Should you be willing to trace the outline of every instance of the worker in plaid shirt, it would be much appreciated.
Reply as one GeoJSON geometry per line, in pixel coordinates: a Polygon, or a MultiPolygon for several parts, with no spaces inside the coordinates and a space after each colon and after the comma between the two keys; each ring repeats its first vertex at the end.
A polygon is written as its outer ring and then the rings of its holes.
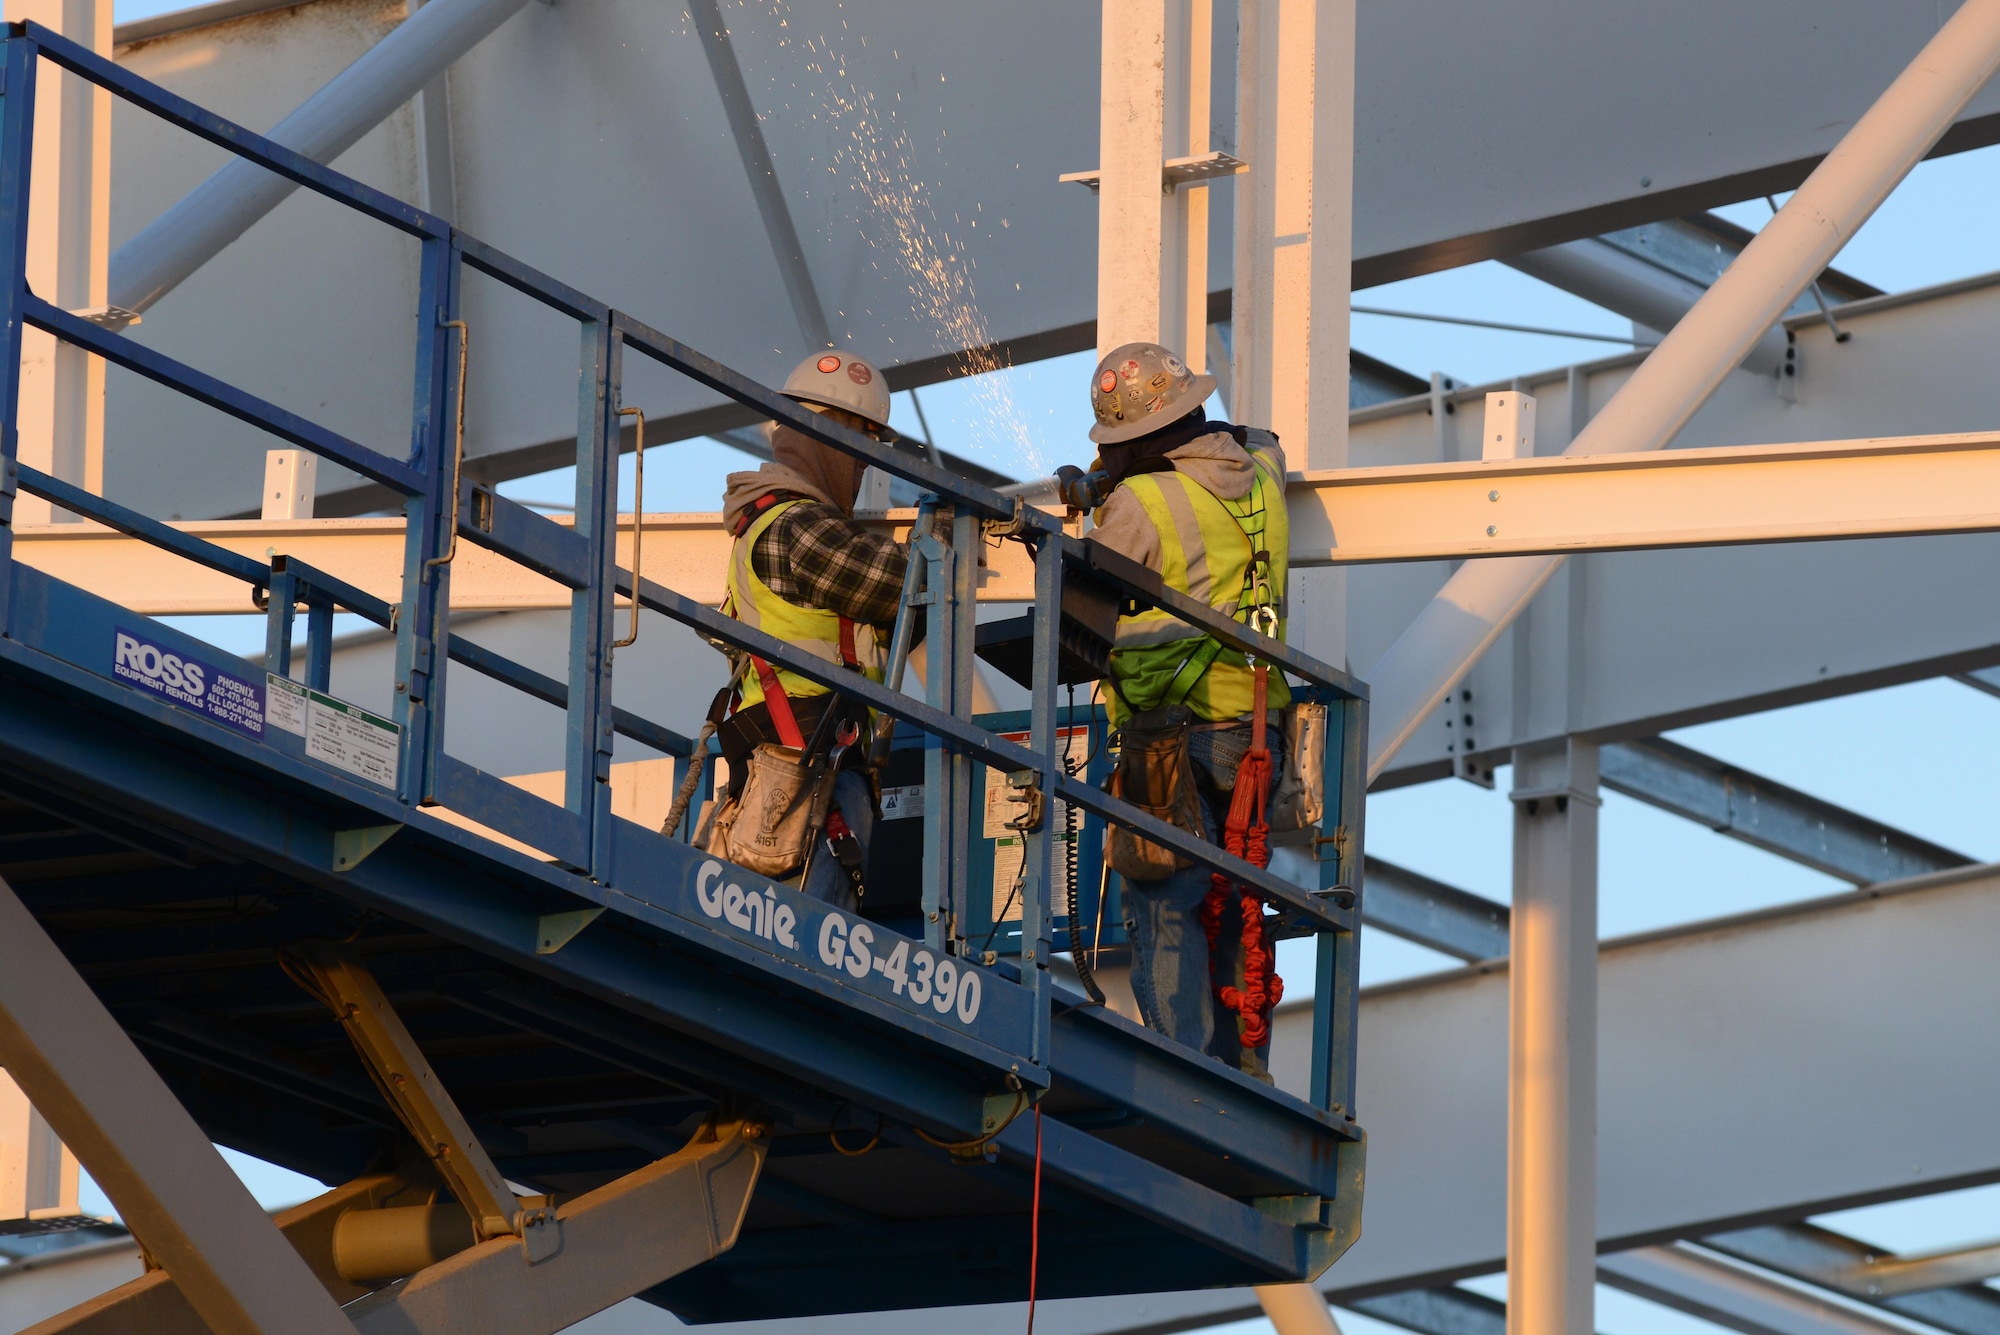
{"type": "MultiPolygon", "coordinates": [[[[908,553],[888,537],[855,523],[853,513],[865,464],[786,425],[772,434],[773,459],[756,470],[729,475],[724,498],[724,524],[735,540],[725,612],[800,648],[880,682],[901,596],[908,553]]],[[[797,755],[837,735],[842,720],[854,720],[867,735],[867,708],[774,663],[751,657],[732,684],[736,708],[717,730],[732,775],[731,799],[739,798],[745,759],[759,746],[775,746],[797,755]],[[829,705],[838,711],[826,727],[829,705]]],[[[865,858],[877,814],[865,743],[846,750],[835,773],[825,847],[813,847],[804,862],[802,891],[852,910],[857,907],[865,858]]],[[[877,440],[889,441],[889,394],[876,367],[847,353],[827,352],[808,358],[787,381],[783,393],[841,425],[877,440]]]]}

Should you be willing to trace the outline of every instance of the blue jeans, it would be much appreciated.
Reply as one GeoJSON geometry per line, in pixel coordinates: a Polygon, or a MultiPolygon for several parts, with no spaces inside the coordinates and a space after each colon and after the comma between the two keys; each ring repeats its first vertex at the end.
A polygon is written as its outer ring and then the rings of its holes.
{"type": "MultiPolygon", "coordinates": [[[[823,830],[805,872],[806,884],[798,888],[811,897],[833,905],[844,912],[855,913],[860,906],[852,884],[844,869],[828,848],[823,830]]],[[[835,778],[834,803],[860,844],[864,866],[874,830],[875,814],[873,795],[866,779],[856,770],[841,770],[835,778]]]]}
{"type": "MultiPolygon", "coordinates": [[[[1212,976],[1209,945],[1197,914],[1213,883],[1210,870],[1194,865],[1155,882],[1125,882],[1126,926],[1133,946],[1132,986],[1144,1020],[1155,1030],[1270,1084],[1268,1045],[1248,1050],[1241,1045],[1241,1016],[1223,1007],[1215,994],[1215,983],[1244,985],[1239,898],[1233,888],[1222,913],[1212,976]]],[[[1215,844],[1227,818],[1239,766],[1250,744],[1249,724],[1194,730],[1189,745],[1202,814],[1204,838],[1215,844]]],[[[1273,756],[1284,754],[1276,728],[1266,734],[1273,756]]]]}

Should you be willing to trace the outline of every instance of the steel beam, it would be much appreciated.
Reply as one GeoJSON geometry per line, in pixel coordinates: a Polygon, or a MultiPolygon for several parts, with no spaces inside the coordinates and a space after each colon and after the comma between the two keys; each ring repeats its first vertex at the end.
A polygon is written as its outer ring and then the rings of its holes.
{"type": "MultiPolygon", "coordinates": [[[[1597,238],[1587,238],[1506,258],[1503,264],[1657,331],[1673,329],[1708,287],[1597,238]]],[[[1788,363],[1788,342],[1784,328],[1773,324],[1756,341],[1742,364],[1744,369],[1766,377],[1783,375],[1788,363]]]]}
{"type": "MultiPolygon", "coordinates": [[[[149,543],[88,522],[26,528],[17,533],[15,550],[24,563],[146,615],[191,615],[253,612],[249,588],[242,580],[178,558],[149,543]]],[[[173,526],[263,564],[272,549],[331,574],[391,604],[401,599],[404,523],[402,518],[212,521],[173,526]]],[[[644,577],[711,606],[722,599],[730,540],[716,514],[651,514],[644,516],[644,577]]],[[[454,610],[568,609],[570,590],[473,541],[462,543],[453,564],[451,596],[454,610]]],[[[980,593],[982,601],[1017,602],[1033,600],[1032,563],[1019,543],[988,548],[980,593]]],[[[620,515],[619,564],[629,569],[633,530],[632,516],[620,515]]],[[[873,521],[901,540],[915,514],[910,511],[873,521]]]]}
{"type": "MultiPolygon", "coordinates": [[[[2000,494],[2000,432],[1675,451],[1637,456],[1607,455],[1318,471],[1293,476],[1288,486],[1294,568],[1532,552],[1603,551],[2000,530],[2000,504],[1979,500],[2000,494]]],[[[242,611],[249,600],[241,582],[216,572],[193,572],[148,544],[86,523],[25,527],[16,536],[17,551],[38,568],[151,615],[242,611]]],[[[176,526],[254,559],[275,548],[391,601],[400,591],[402,522],[393,518],[208,522],[176,526]]],[[[729,541],[716,514],[647,515],[646,577],[706,603],[719,600],[729,541]]],[[[453,606],[469,610],[564,607],[568,591],[491,550],[475,549],[454,570],[453,606]]],[[[1032,599],[1032,568],[1020,547],[1004,545],[989,554],[979,596],[988,602],[1032,599]]],[[[899,510],[880,519],[900,541],[914,513],[899,510]]],[[[621,520],[621,559],[628,556],[630,520],[621,520]]]]}
{"type": "MultiPolygon", "coordinates": [[[[1947,129],[2000,65],[2000,0],[1967,0],[1732,265],[1651,353],[1613,400],[1576,436],[1569,454],[1642,453],[1666,446],[1780,315],[1947,129]]],[[[1369,775],[1378,775],[1428,715],[1553,575],[1561,562],[1548,556],[1469,563],[1458,571],[1368,676],[1385,684],[1374,705],[1369,775]]]]}
{"type": "MultiPolygon", "coordinates": [[[[432,0],[273,127],[267,137],[320,163],[330,163],[519,10],[527,0],[432,0]]],[[[234,158],[119,248],[110,261],[110,299],[113,305],[142,313],[273,210],[297,188],[296,184],[243,159],[234,158]]]]}
{"type": "Polygon", "coordinates": [[[1311,1284],[1257,1285],[1255,1291],[1262,1309],[1277,1335],[1342,1335],[1324,1298],[1311,1284]]]}
{"type": "Polygon", "coordinates": [[[1606,746],[1601,756],[1604,786],[1707,826],[1713,830],[1861,886],[1972,865],[1968,857],[1667,740],[1655,739],[1606,746]]]}
{"type": "Polygon", "coordinates": [[[1504,1335],[1506,1327],[1506,1304],[1464,1289],[1448,1286],[1440,1288],[1414,1289],[1347,1301],[1344,1306],[1361,1313],[1426,1335],[1504,1335]]]}
{"type": "Polygon", "coordinates": [[[1873,1296],[1890,1296],[1926,1292],[1943,1288],[1982,1284],[1987,1280],[2000,1276],[2000,1244],[1988,1243],[1977,1246],[1892,1257],[1879,1257],[1829,1276],[1827,1282],[1845,1293],[1873,1296]]]}
{"type": "Polygon", "coordinates": [[[1424,876],[1371,855],[1367,858],[1363,917],[1367,924],[1466,961],[1506,957],[1509,950],[1510,907],[1424,876]]]}
{"type": "Polygon", "coordinates": [[[1817,539],[1992,531],[2000,525],[2000,433],[1937,436],[1399,466],[1306,473],[1288,484],[1294,566],[1799,541],[1817,539]]]}
{"type": "MultiPolygon", "coordinates": [[[[1903,1258],[1815,1225],[1791,1224],[1740,1229],[1701,1238],[1703,1247],[1809,1284],[1839,1288],[1850,1275],[1876,1264],[1893,1264],[1903,1258]]],[[[2000,1294],[1980,1283],[1901,1294],[1866,1292],[1865,1283],[1853,1297],[1904,1317],[1959,1335],[1993,1335],[2000,1330],[2000,1294]]]]}
{"type": "Polygon", "coordinates": [[[341,1335],[351,1329],[312,1272],[283,1238],[109,1013],[9,887],[0,882],[0,1065],[4,1065],[79,1158],[215,1335],[341,1335]]]}
{"type": "Polygon", "coordinates": [[[1602,1283],[1746,1335],[1906,1335],[1904,1326],[1749,1271],[1686,1245],[1640,1248],[1602,1258],[1596,1267],[1602,1283]]]}

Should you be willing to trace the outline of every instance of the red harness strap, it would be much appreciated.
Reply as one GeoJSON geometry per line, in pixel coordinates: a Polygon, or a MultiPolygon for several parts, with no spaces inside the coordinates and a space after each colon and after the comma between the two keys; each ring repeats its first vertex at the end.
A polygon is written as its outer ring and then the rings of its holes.
{"type": "MultiPolygon", "coordinates": [[[[774,725],[784,746],[802,751],[806,742],[789,699],[775,670],[769,662],[760,656],[752,655],[751,661],[756,672],[774,725]]],[[[854,622],[844,616],[838,616],[839,653],[844,666],[854,670],[860,667],[856,645],[854,622]]],[[[778,503],[777,493],[767,493],[752,502],[740,515],[732,536],[739,539],[758,515],[778,503]]]]}
{"type": "MultiPolygon", "coordinates": [[[[1198,915],[1210,949],[1211,982],[1220,1003],[1240,1017],[1240,1045],[1246,1049],[1260,1049],[1270,1041],[1269,1014],[1283,997],[1283,981],[1275,970],[1275,952],[1264,936],[1264,902],[1260,896],[1233,883],[1220,873],[1215,873],[1198,915]],[[1244,987],[1214,983],[1215,957],[1223,911],[1232,892],[1239,894],[1244,987]]],[[[1251,743],[1238,770],[1224,833],[1225,850],[1261,868],[1268,865],[1268,825],[1264,806],[1272,771],[1266,735],[1267,666],[1259,662],[1254,669],[1251,743]]]]}
{"type": "Polygon", "coordinates": [[[751,659],[764,693],[764,699],[783,745],[794,750],[803,750],[805,741],[788,698],[772,665],[760,656],[752,655],[751,659]]]}

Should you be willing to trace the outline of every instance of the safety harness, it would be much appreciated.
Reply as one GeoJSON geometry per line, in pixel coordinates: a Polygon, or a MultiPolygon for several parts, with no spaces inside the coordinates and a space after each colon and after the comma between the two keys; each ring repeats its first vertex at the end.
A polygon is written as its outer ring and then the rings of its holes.
{"type": "MultiPolygon", "coordinates": [[[[748,658],[763,691],[763,702],[781,745],[807,755],[809,744],[776,669],[762,656],[749,653],[748,658]]],[[[859,896],[863,891],[864,868],[860,844],[837,804],[832,804],[825,818],[824,830],[829,850],[839,863],[859,896]]],[[[739,515],[731,531],[732,540],[740,540],[755,521],[772,507],[794,497],[774,491],[754,499],[739,515]]],[[[864,670],[857,651],[855,622],[837,613],[839,660],[844,669],[859,672],[864,670]]],[[[811,739],[810,750],[817,752],[839,704],[837,696],[830,698],[811,739]]],[[[728,716],[733,720],[739,712],[742,692],[731,684],[728,716]]],[[[844,733],[836,740],[837,752],[844,752],[858,734],[857,728],[850,737],[844,733]]],[[[734,619],[739,619],[733,595],[722,609],[734,619]]],[[[836,730],[853,728],[851,723],[843,723],[836,730]]]]}
{"type": "MultiPolygon", "coordinates": [[[[1271,1012],[1283,998],[1284,984],[1276,969],[1275,951],[1264,935],[1264,897],[1217,871],[1197,913],[1208,944],[1211,988],[1224,1008],[1236,1012],[1241,1022],[1240,1046],[1254,1051],[1269,1043],[1271,1012]],[[1244,982],[1241,988],[1216,979],[1216,954],[1223,916],[1233,894],[1238,904],[1244,982]]],[[[1250,745],[1238,767],[1222,838],[1225,850],[1261,869],[1269,865],[1267,801],[1273,770],[1267,739],[1268,664],[1258,658],[1250,662],[1253,678],[1250,745]]],[[[1245,623],[1269,636],[1277,633],[1277,596],[1270,583],[1270,552],[1256,549],[1245,571],[1244,595],[1239,604],[1245,623]]],[[[1177,704],[1216,660],[1222,645],[1209,637],[1177,674],[1169,693],[1177,704]]],[[[1256,547],[1249,528],[1239,518],[1246,540],[1256,547]]]]}

